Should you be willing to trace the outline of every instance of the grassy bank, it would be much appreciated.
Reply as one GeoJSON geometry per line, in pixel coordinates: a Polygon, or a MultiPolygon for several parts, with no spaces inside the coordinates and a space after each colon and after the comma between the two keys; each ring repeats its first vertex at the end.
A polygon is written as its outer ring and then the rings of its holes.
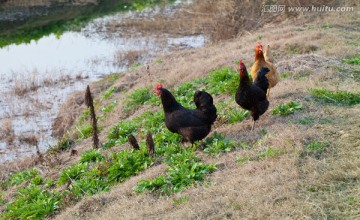
{"type": "Polygon", "coordinates": [[[40,218],[45,216],[58,219],[113,219],[115,215],[130,219],[140,219],[154,216],[166,219],[190,218],[211,219],[280,219],[284,218],[335,219],[352,219],[360,215],[360,173],[359,106],[360,102],[359,77],[359,52],[357,39],[359,18],[358,14],[325,14],[320,18],[303,15],[296,20],[285,20],[242,35],[236,38],[203,48],[172,53],[145,65],[139,64],[124,74],[115,74],[91,85],[99,125],[102,149],[92,149],[89,113],[81,103],[84,93],[74,94],[64,106],[58,118],[75,118],[74,122],[64,130],[62,141],[46,154],[2,167],[1,213],[3,218],[40,218]],[[153,93],[152,88],[156,83],[163,83],[184,106],[194,108],[192,98],[195,90],[202,89],[213,95],[219,117],[209,135],[196,150],[181,142],[179,136],[168,131],[165,127],[159,98],[153,93]],[[252,122],[247,111],[242,110],[233,100],[239,78],[235,67],[240,57],[249,68],[253,61],[254,49],[260,37],[264,44],[270,43],[282,80],[271,92],[269,109],[257,123],[255,131],[250,132],[252,122]],[[155,158],[149,157],[145,145],[145,137],[148,131],[152,132],[157,154],[155,158]],[[134,135],[140,143],[140,150],[131,149],[127,141],[128,134],[134,135]]]}

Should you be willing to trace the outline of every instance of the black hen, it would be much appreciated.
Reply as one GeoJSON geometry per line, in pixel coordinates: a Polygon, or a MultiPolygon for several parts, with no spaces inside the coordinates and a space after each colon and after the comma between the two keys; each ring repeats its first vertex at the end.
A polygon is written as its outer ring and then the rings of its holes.
{"type": "Polygon", "coordinates": [[[269,102],[266,96],[267,89],[269,88],[269,84],[268,80],[265,75],[269,72],[269,68],[262,67],[260,71],[257,73],[257,77],[253,84],[250,80],[247,71],[247,69],[240,59],[239,69],[240,77],[240,83],[235,96],[236,103],[240,105],[243,108],[249,111],[254,121],[253,125],[251,130],[253,130],[255,125],[255,121],[258,120],[261,115],[265,113],[269,106],[269,102]]]}
{"type": "Polygon", "coordinates": [[[185,108],[180,104],[176,100],[172,94],[160,84],[155,87],[156,94],[161,98],[163,107],[165,114],[165,124],[168,129],[173,133],[177,133],[183,136],[183,140],[189,142],[193,144],[196,141],[201,140],[206,137],[209,133],[213,124],[217,117],[216,108],[213,104],[213,99],[211,95],[206,92],[202,91],[196,91],[194,95],[194,101],[197,107],[197,108],[193,110],[185,108]]]}

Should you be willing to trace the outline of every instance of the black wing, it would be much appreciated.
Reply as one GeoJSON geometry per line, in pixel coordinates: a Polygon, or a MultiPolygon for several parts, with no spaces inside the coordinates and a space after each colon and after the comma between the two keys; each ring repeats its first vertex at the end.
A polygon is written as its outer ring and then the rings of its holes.
{"type": "Polygon", "coordinates": [[[257,77],[254,82],[253,85],[258,87],[260,88],[266,93],[269,87],[269,83],[267,78],[266,75],[269,71],[269,69],[265,67],[262,67],[257,74],[257,77]]]}

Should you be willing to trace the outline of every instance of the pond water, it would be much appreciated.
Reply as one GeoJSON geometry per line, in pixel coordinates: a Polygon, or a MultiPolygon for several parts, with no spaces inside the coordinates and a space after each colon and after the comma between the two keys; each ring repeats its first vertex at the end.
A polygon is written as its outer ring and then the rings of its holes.
{"type": "MultiPolygon", "coordinates": [[[[36,150],[34,146],[23,141],[26,137],[35,136],[39,141],[38,147],[42,153],[54,144],[56,140],[51,137],[51,125],[61,104],[65,101],[68,95],[76,90],[84,90],[87,84],[109,74],[126,70],[129,66],[129,62],[126,58],[126,54],[130,51],[134,51],[140,54],[138,62],[145,63],[162,53],[170,52],[174,49],[195,48],[204,46],[207,42],[203,35],[189,36],[155,36],[124,38],[118,37],[109,37],[104,33],[99,33],[99,27],[114,19],[122,19],[139,15],[133,12],[127,14],[119,14],[95,20],[80,32],[68,32],[58,38],[54,35],[44,37],[37,41],[33,41],[29,44],[13,45],[0,49],[0,121],[0,162],[21,158],[26,155],[34,154],[36,150]]],[[[151,16],[159,10],[150,10],[142,15],[151,16]]],[[[171,8],[166,11],[172,12],[171,8]]]]}

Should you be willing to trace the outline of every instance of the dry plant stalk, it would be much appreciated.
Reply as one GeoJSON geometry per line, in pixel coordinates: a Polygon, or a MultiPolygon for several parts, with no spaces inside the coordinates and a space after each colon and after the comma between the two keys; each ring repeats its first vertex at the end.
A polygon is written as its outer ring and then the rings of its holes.
{"type": "Polygon", "coordinates": [[[148,131],[146,139],[146,143],[148,150],[149,157],[150,155],[153,159],[154,158],[156,157],[155,146],[154,148],[154,143],[151,132],[149,131],[148,131]]]}
{"type": "Polygon", "coordinates": [[[140,148],[138,143],[136,139],[133,135],[130,134],[128,137],[128,140],[130,144],[135,150],[139,150],[140,148]]]}
{"type": "Polygon", "coordinates": [[[97,121],[94,107],[90,89],[89,85],[88,85],[86,90],[85,99],[85,103],[88,108],[90,108],[90,113],[92,121],[93,133],[93,140],[94,148],[98,148],[99,146],[98,132],[97,125],[97,121]]]}

